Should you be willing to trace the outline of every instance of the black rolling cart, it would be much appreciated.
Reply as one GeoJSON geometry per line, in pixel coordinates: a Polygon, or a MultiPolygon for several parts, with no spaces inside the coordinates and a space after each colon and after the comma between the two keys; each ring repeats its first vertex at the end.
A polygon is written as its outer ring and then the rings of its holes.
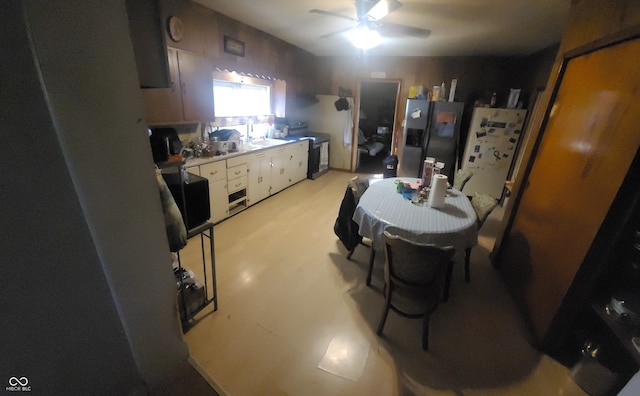
{"type": "Polygon", "coordinates": [[[178,304],[182,323],[183,331],[188,331],[193,325],[192,321],[195,316],[206,307],[213,303],[213,311],[217,311],[218,307],[214,246],[214,236],[213,223],[209,222],[204,223],[188,231],[186,239],[190,240],[195,237],[199,236],[200,241],[203,276],[202,284],[198,284],[183,267],[180,252],[177,252],[178,260],[177,276],[178,280],[178,304]],[[205,240],[207,240],[209,245],[209,260],[207,258],[205,247],[205,240]],[[209,285],[211,285],[212,294],[209,294],[209,285]],[[209,267],[207,261],[211,261],[209,267]]]}
{"type": "Polygon", "coordinates": [[[183,266],[180,250],[176,252],[178,260],[178,267],[173,269],[176,280],[178,305],[183,331],[187,331],[195,324],[193,320],[196,315],[213,302],[213,311],[217,311],[218,303],[214,246],[214,236],[213,223],[205,220],[210,218],[208,183],[206,179],[187,172],[183,162],[156,164],[162,169],[170,169],[174,171],[163,172],[163,177],[182,215],[187,230],[187,241],[199,236],[202,268],[202,282],[183,266]],[[207,250],[205,246],[206,240],[209,245],[207,250]],[[199,224],[192,228],[191,224],[199,224]]]}

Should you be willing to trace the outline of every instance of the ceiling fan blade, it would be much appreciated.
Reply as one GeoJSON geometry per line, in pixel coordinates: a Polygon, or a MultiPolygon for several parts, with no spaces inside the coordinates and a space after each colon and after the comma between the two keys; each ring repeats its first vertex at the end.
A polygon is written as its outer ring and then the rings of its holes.
{"type": "Polygon", "coordinates": [[[337,17],[341,18],[355,22],[358,22],[358,20],[354,18],[344,15],[337,13],[315,9],[313,9],[308,12],[312,13],[329,16],[337,17]]]}
{"type": "Polygon", "coordinates": [[[378,21],[382,19],[392,12],[403,6],[399,1],[395,0],[379,0],[366,14],[371,20],[378,21]]]}
{"type": "Polygon", "coordinates": [[[378,23],[378,29],[384,32],[385,35],[389,35],[408,36],[419,38],[427,38],[431,34],[431,30],[423,28],[414,27],[406,25],[392,23],[388,22],[378,23]]]}
{"type": "Polygon", "coordinates": [[[357,28],[357,26],[353,26],[355,27],[350,27],[342,29],[340,29],[336,31],[322,35],[321,38],[328,38],[339,35],[346,32],[357,28]]]}

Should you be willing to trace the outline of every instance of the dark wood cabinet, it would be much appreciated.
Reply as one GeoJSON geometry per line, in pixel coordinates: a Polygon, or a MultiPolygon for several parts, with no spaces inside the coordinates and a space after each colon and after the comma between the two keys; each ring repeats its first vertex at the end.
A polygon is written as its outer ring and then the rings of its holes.
{"type": "Polygon", "coordinates": [[[145,1],[127,0],[126,4],[129,23],[129,29],[135,57],[140,87],[145,88],[165,88],[169,86],[169,70],[167,59],[166,42],[159,0],[145,1]]]}
{"type": "Polygon", "coordinates": [[[207,58],[199,56],[186,52],[178,52],[178,58],[183,114],[185,122],[194,120],[203,121],[213,120],[214,116],[213,89],[213,77],[211,65],[207,58]]]}
{"type": "Polygon", "coordinates": [[[142,90],[145,101],[147,123],[160,124],[192,122],[197,123],[210,120],[214,118],[213,93],[213,83],[212,70],[208,59],[198,55],[168,47],[168,59],[170,74],[170,83],[169,88],[151,89],[142,90]]]}

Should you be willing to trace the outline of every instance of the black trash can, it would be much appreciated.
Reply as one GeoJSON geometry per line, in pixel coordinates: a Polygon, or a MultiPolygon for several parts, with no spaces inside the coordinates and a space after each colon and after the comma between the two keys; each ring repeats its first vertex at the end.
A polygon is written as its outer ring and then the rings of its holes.
{"type": "Polygon", "coordinates": [[[397,177],[398,156],[394,155],[390,155],[383,160],[383,177],[386,178],[397,177]]]}

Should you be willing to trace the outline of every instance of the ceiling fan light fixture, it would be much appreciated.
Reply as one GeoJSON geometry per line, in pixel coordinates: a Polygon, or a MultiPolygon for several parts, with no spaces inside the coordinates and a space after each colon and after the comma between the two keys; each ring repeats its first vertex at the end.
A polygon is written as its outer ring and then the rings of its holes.
{"type": "Polygon", "coordinates": [[[367,27],[360,27],[350,32],[349,38],[353,45],[358,48],[365,50],[378,46],[382,40],[378,32],[367,27]]]}
{"type": "Polygon", "coordinates": [[[395,0],[379,0],[367,13],[368,17],[374,20],[379,20],[383,18],[390,13],[403,6],[399,1],[395,0]]]}

